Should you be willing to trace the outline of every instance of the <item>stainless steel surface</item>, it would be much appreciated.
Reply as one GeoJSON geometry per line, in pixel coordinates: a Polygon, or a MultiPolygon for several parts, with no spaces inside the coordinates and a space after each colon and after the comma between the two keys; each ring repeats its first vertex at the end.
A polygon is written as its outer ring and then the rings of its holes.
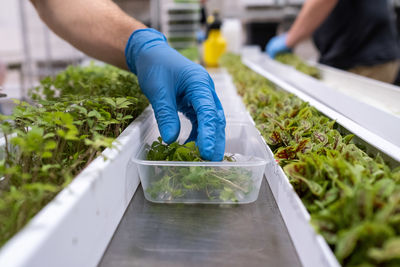
{"type": "Polygon", "coordinates": [[[202,205],[156,204],[149,202],[144,199],[142,188],[139,187],[101,261],[98,265],[102,267],[113,266],[224,266],[301,266],[300,262],[269,187],[264,178],[258,200],[252,204],[238,205],[202,205]]]}

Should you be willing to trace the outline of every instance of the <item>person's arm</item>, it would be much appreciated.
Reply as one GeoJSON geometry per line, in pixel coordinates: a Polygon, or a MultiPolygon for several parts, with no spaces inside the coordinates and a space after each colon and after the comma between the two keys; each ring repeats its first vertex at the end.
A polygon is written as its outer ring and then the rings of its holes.
{"type": "Polygon", "coordinates": [[[289,32],[284,34],[273,37],[268,43],[266,47],[266,51],[271,58],[275,58],[277,54],[285,52],[290,52],[298,43],[312,35],[312,34],[323,22],[329,15],[337,4],[339,0],[306,0],[301,10],[294,23],[290,29],[289,32]]]}
{"type": "Polygon", "coordinates": [[[109,0],[31,0],[43,21],[58,35],[86,54],[93,57],[122,68],[127,69],[124,51],[127,41],[134,30],[146,28],[146,26],[123,12],[116,4],[109,0]]]}
{"type": "Polygon", "coordinates": [[[287,35],[286,44],[288,47],[292,48],[300,42],[305,39],[312,35],[315,30],[319,27],[332,11],[338,2],[338,0],[306,0],[301,10],[294,23],[290,29],[287,35]]]}
{"type": "Polygon", "coordinates": [[[192,123],[192,130],[187,141],[195,141],[203,158],[207,160],[219,161],[223,159],[225,147],[225,118],[222,106],[215,91],[214,84],[210,76],[203,67],[189,60],[168,45],[167,40],[163,34],[153,29],[147,28],[141,23],[130,17],[121,10],[110,0],[31,0],[38,11],[43,21],[58,35],[82,51],[91,56],[119,67],[131,70],[137,77],[142,91],[149,100],[153,108],[162,139],[168,143],[174,142],[178,137],[180,130],[180,121],[178,115],[178,111],[182,112],[192,123]]]}

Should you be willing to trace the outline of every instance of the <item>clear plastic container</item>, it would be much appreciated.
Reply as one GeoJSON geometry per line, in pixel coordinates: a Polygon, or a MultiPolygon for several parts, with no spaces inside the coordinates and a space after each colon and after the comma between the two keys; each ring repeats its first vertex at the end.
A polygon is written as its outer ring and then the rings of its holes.
{"type": "MultiPolygon", "coordinates": [[[[160,135],[156,124],[144,137],[143,144],[138,153],[133,157],[133,161],[137,166],[146,199],[152,202],[163,203],[192,203],[215,204],[242,204],[254,202],[258,196],[266,164],[271,161],[267,153],[260,134],[252,124],[244,123],[228,122],[226,129],[226,154],[235,154],[238,160],[234,162],[186,162],[164,161],[150,161],[145,159],[150,146],[160,135]]],[[[181,134],[178,140],[182,144],[190,132],[190,122],[183,120],[181,124],[181,134]]]]}

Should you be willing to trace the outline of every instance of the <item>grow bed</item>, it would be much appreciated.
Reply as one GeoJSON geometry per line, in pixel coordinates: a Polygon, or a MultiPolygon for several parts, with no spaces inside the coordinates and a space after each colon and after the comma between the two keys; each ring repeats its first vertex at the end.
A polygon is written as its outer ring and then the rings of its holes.
{"type": "Polygon", "coordinates": [[[96,264],[134,192],[138,183],[134,175],[128,179],[124,172],[129,169],[128,155],[138,147],[131,137],[139,134],[147,127],[143,119],[151,110],[147,111],[127,128],[127,126],[148,106],[147,101],[140,91],[136,78],[131,74],[109,66],[101,67],[92,65],[86,68],[78,67],[71,67],[54,78],[46,78],[32,93],[32,97],[37,103],[32,105],[21,101],[11,117],[2,117],[1,127],[4,133],[3,159],[1,163],[2,183],[0,205],[0,232],[2,245],[25,225],[35,214],[39,212],[30,223],[0,249],[0,266],[88,266],[96,264]],[[52,202],[41,210],[50,201],[52,202]]]}
{"type": "MultiPolygon", "coordinates": [[[[351,142],[352,135],[342,135],[336,128],[336,123],[293,95],[276,89],[275,85],[243,65],[238,57],[231,55],[225,58],[225,65],[231,73],[239,92],[248,106],[257,126],[288,177],[290,182],[311,214],[311,223],[324,237],[334,251],[339,261],[344,265],[355,265],[364,263],[385,265],[396,264],[399,256],[393,249],[398,243],[398,213],[396,196],[399,191],[400,169],[391,170],[380,156],[372,158],[351,142]]],[[[301,223],[308,221],[307,212],[301,209],[297,211],[291,209],[285,220],[292,235],[294,225],[288,220],[289,216],[300,218],[298,227],[308,231],[292,236],[303,262],[311,266],[337,265],[321,239],[317,236],[309,243],[308,233],[313,230],[301,223]],[[309,250],[307,256],[307,249],[301,247],[301,240],[306,247],[310,244],[320,244],[315,251],[309,250]],[[301,234],[306,238],[300,239],[301,234]]],[[[301,205],[289,202],[296,202],[298,198],[290,195],[291,185],[281,186],[287,182],[286,178],[279,181],[271,181],[271,186],[278,203],[283,201],[293,208],[301,205]],[[279,191],[280,187],[288,190],[279,191]]],[[[281,172],[281,168],[277,168],[274,172],[281,172]]]]}
{"type": "Polygon", "coordinates": [[[292,68],[273,60],[259,52],[250,59],[245,52],[244,60],[250,67],[264,75],[278,85],[283,83],[286,91],[293,92],[305,101],[318,102],[316,107],[328,116],[330,116],[325,107],[329,108],[353,121],[358,125],[365,129],[376,137],[368,137],[362,132],[354,133],[365,139],[385,153],[400,161],[400,136],[398,133],[400,130],[400,117],[394,113],[386,111],[394,101],[399,101],[399,88],[394,86],[386,85],[384,83],[361,77],[353,78],[358,75],[343,72],[339,76],[337,70],[330,79],[335,79],[337,85],[341,83],[346,93],[336,89],[327,84],[325,78],[328,73],[321,68],[322,79],[318,80],[302,73],[292,68]],[[354,87],[358,88],[358,95],[354,93],[354,87]],[[364,101],[366,97],[375,101],[364,101]],[[386,106],[386,110],[378,106],[386,106]]]}

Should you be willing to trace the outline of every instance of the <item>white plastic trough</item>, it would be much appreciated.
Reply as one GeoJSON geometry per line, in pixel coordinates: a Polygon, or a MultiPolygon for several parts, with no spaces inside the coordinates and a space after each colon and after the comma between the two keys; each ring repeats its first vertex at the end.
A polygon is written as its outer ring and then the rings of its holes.
{"type": "MultiPolygon", "coordinates": [[[[316,233],[310,222],[311,217],[301,200],[290,183],[288,178],[281,167],[275,162],[266,165],[265,176],[282,216],[300,260],[303,266],[308,267],[339,267],[340,265],[333,253],[322,236],[316,233]]],[[[273,153],[263,138],[265,147],[268,154],[268,158],[274,158],[273,153]]],[[[226,84],[233,84],[231,77],[227,76],[226,84]]],[[[248,120],[255,125],[255,123],[248,112],[248,120]]]]}
{"type": "Polygon", "coordinates": [[[139,180],[136,167],[130,161],[130,156],[139,150],[141,137],[152,123],[148,118],[153,114],[152,109],[148,107],[139,117],[126,128],[116,140],[114,148],[104,150],[103,155],[107,157],[106,161],[101,157],[97,158],[86,168],[63,190],[46,206],[18,233],[0,249],[0,267],[30,267],[35,266],[39,267],[50,266],[66,267],[77,266],[96,266],[101,258],[118,224],[138,186],[139,180]]]}

